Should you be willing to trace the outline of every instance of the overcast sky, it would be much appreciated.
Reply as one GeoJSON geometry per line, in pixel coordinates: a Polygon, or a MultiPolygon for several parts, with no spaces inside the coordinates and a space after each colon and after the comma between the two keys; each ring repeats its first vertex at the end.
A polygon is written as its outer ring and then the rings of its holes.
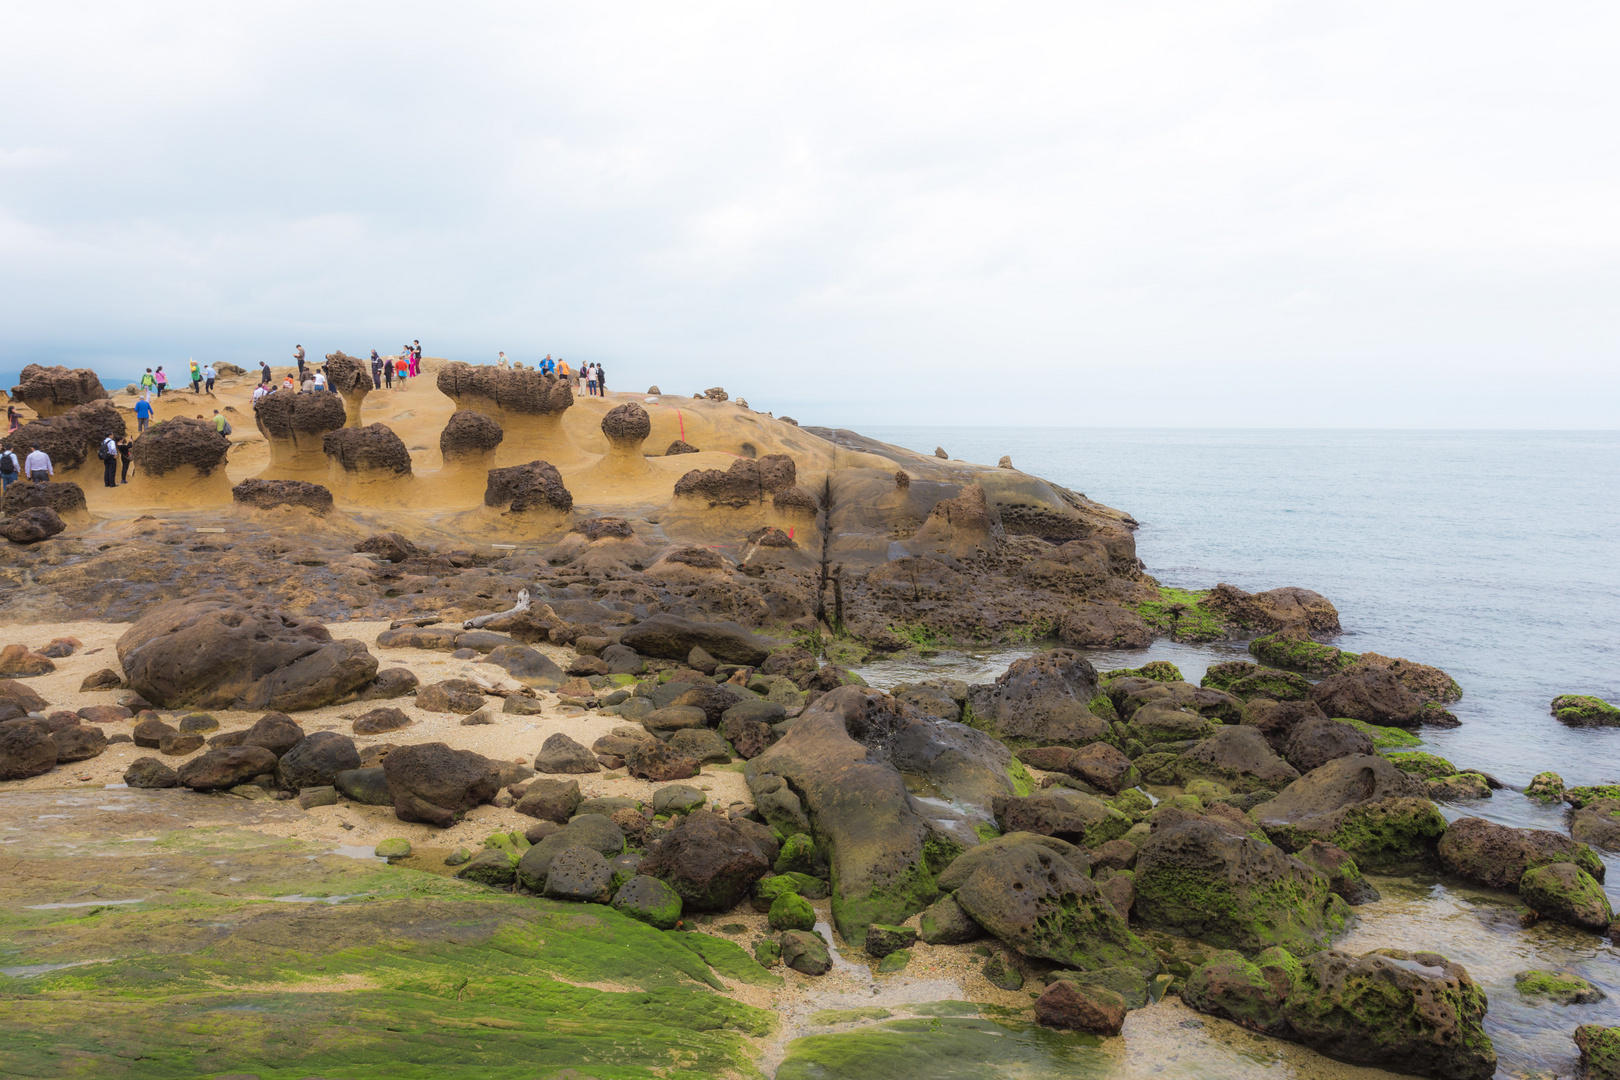
{"type": "Polygon", "coordinates": [[[1181,426],[1614,427],[1620,399],[1620,67],[1614,59],[1620,12],[1613,3],[1368,2],[631,4],[75,3],[7,4],[0,44],[0,372],[39,360],[128,371],[187,358],[284,362],[292,348],[390,351],[417,337],[431,356],[599,359],[613,387],[688,392],[716,385],[805,422],[1181,426]]]}

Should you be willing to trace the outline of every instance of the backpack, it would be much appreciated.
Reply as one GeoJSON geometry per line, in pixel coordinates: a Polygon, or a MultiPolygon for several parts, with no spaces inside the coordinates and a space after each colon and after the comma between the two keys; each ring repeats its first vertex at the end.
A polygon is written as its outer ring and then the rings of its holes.
{"type": "Polygon", "coordinates": [[[221,434],[228,437],[232,434],[232,428],[228,420],[226,420],[221,430],[221,434]]]}
{"type": "Polygon", "coordinates": [[[10,451],[0,452],[0,474],[11,476],[17,475],[20,468],[16,454],[10,451]]]}

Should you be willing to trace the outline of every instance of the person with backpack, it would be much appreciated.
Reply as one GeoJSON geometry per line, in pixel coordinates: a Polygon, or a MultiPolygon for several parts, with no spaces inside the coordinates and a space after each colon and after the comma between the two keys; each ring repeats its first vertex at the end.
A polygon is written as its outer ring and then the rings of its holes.
{"type": "Polygon", "coordinates": [[[155,388],[155,383],[151,368],[146,368],[144,373],[139,382],[139,386],[144,392],[149,393],[153,392],[155,388]]]}
{"type": "Polygon", "coordinates": [[[157,369],[153,377],[157,395],[160,399],[166,389],[168,380],[161,364],[157,369]]]}
{"type": "Polygon", "coordinates": [[[379,390],[383,389],[382,368],[382,362],[377,351],[373,348],[370,353],[371,370],[374,387],[374,389],[379,390]]]}
{"type": "Polygon", "coordinates": [[[213,422],[216,431],[224,437],[229,437],[232,433],[231,427],[227,419],[222,415],[218,409],[214,409],[213,422]]]}
{"type": "Polygon", "coordinates": [[[115,440],[109,435],[103,438],[98,451],[98,455],[104,466],[104,486],[111,488],[117,487],[117,471],[118,453],[115,440]]]}
{"type": "Polygon", "coordinates": [[[0,494],[18,480],[21,470],[21,465],[14,451],[10,449],[0,449],[0,494]]]}

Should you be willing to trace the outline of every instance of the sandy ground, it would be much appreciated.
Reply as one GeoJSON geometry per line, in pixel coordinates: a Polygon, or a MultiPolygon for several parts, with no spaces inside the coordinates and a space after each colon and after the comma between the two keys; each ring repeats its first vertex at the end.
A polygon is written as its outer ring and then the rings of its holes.
{"type": "MultiPolygon", "coordinates": [[[[545,738],[559,731],[587,746],[627,722],[620,718],[558,705],[555,694],[540,693],[546,710],[530,717],[499,713],[497,724],[462,726],[460,715],[433,713],[418,708],[412,698],[334,706],[297,713],[294,718],[306,732],[333,730],[351,736],[362,751],[368,745],[440,742],[497,759],[531,764],[545,738]],[[351,719],[377,706],[398,707],[415,722],[411,727],[375,736],[353,736],[351,719]]],[[[396,820],[391,808],[344,803],[314,808],[290,823],[271,822],[257,827],[272,834],[351,847],[369,847],[389,837],[403,837],[418,845],[474,848],[492,832],[529,828],[535,819],[490,805],[479,806],[449,830],[396,820]]],[[[77,637],[84,645],[73,656],[56,661],[56,672],[23,680],[57,709],[76,710],[92,705],[116,705],[124,690],[80,692],[85,677],[107,667],[120,672],[115,645],[128,624],[75,622],[26,625],[0,623],[0,646],[18,642],[37,649],[56,637],[77,637]]],[[[38,777],[0,784],[0,790],[121,785],[124,771],[136,759],[155,755],[175,769],[192,755],[165,758],[157,751],[119,742],[97,758],[64,765],[38,777]]],[[[425,684],[455,677],[473,663],[428,650],[379,648],[375,638],[390,625],[383,621],[327,624],[334,637],[365,641],[383,668],[406,667],[425,684]]],[[[659,785],[630,777],[622,769],[576,776],[585,797],[626,796],[648,802],[659,785]]],[[[701,775],[689,781],[723,807],[752,802],[741,772],[708,765],[701,775]]],[[[263,713],[211,710],[224,732],[250,726],[263,713]]],[[[542,644],[539,649],[566,667],[575,654],[568,649],[542,644]]],[[[132,731],[133,719],[101,726],[109,736],[132,731]]],[[[179,717],[196,710],[159,710],[166,717],[179,717]]],[[[498,711],[503,700],[492,696],[485,701],[498,711]]]]}

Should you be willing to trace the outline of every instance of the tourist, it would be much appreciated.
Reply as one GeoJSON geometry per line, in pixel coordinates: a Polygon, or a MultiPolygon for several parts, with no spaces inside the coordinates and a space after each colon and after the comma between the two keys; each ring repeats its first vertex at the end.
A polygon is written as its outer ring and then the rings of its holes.
{"type": "Polygon", "coordinates": [[[118,486],[117,481],[117,469],[118,453],[115,440],[109,435],[104,437],[98,449],[98,455],[104,466],[104,486],[111,488],[118,486]]]}
{"type": "Polygon", "coordinates": [[[227,437],[230,433],[229,425],[227,419],[222,415],[218,409],[214,409],[212,421],[216,431],[221,435],[227,437]]]}
{"type": "Polygon", "coordinates": [[[298,380],[300,383],[304,381],[305,358],[305,351],[301,344],[295,346],[294,356],[298,373],[298,380]]]}
{"type": "Polygon", "coordinates": [[[21,465],[14,451],[7,449],[0,449],[0,493],[4,492],[13,483],[18,479],[21,471],[21,465]]]}
{"type": "Polygon", "coordinates": [[[306,372],[300,388],[302,393],[310,393],[314,391],[315,387],[314,378],[306,372]]]}
{"type": "Polygon", "coordinates": [[[216,370],[211,363],[204,367],[203,374],[205,382],[205,391],[212,394],[217,376],[216,370]]]}
{"type": "Polygon", "coordinates": [[[271,369],[267,362],[261,360],[261,386],[269,386],[273,380],[271,369]]]}
{"type": "Polygon", "coordinates": [[[202,374],[200,368],[193,358],[189,362],[189,380],[192,386],[194,394],[200,393],[202,380],[202,374]]]}
{"type": "Polygon", "coordinates": [[[152,369],[148,367],[139,382],[140,389],[150,394],[154,390],[155,384],[152,369]]]}
{"type": "Polygon", "coordinates": [[[153,377],[157,395],[160,399],[167,386],[167,377],[163,370],[163,367],[159,364],[153,377]]]}
{"type": "Polygon", "coordinates": [[[404,392],[410,373],[410,368],[406,355],[402,355],[396,359],[396,373],[400,382],[399,390],[404,392]]]}
{"type": "Polygon", "coordinates": [[[270,393],[270,387],[266,384],[262,383],[254,389],[251,400],[255,408],[261,400],[270,393]]]}
{"type": "Polygon", "coordinates": [[[315,390],[323,391],[328,388],[326,370],[324,368],[316,370],[313,380],[315,390]]]}
{"type": "Polygon", "coordinates": [[[20,416],[15,407],[8,405],[7,415],[8,425],[8,432],[15,433],[21,426],[20,416]]]}
{"type": "Polygon", "coordinates": [[[605,375],[599,362],[595,366],[595,371],[599,394],[605,398],[607,391],[605,380],[605,375]]]}
{"type": "Polygon", "coordinates": [[[498,351],[497,367],[501,370],[507,370],[510,366],[508,358],[504,351],[498,351]]]}
{"type": "Polygon", "coordinates": [[[412,360],[411,367],[411,375],[413,378],[420,375],[421,351],[420,341],[415,339],[411,351],[412,360]]]}
{"type": "Polygon", "coordinates": [[[135,409],[139,433],[144,433],[148,428],[152,414],[152,407],[148,399],[144,397],[136,403],[135,409]]]}
{"type": "Polygon", "coordinates": [[[370,352],[370,360],[373,383],[376,390],[381,390],[383,386],[382,371],[382,362],[377,351],[373,348],[370,352]]]}
{"type": "Polygon", "coordinates": [[[127,484],[132,452],[132,440],[126,435],[117,444],[117,448],[121,462],[121,484],[127,484]]]}
{"type": "Polygon", "coordinates": [[[585,381],[587,394],[589,396],[595,397],[597,393],[597,385],[594,368],[587,362],[582,372],[582,377],[585,381]]]}
{"type": "Polygon", "coordinates": [[[42,449],[36,448],[25,457],[24,470],[31,482],[38,483],[48,482],[54,474],[54,468],[48,455],[42,449]]]}
{"type": "Polygon", "coordinates": [[[282,385],[282,389],[286,391],[292,391],[296,392],[298,388],[291,373],[289,373],[285,378],[282,385]]]}
{"type": "Polygon", "coordinates": [[[382,372],[385,388],[391,390],[393,385],[395,370],[393,362],[390,358],[383,358],[382,365],[382,372]]]}
{"type": "Polygon", "coordinates": [[[562,358],[558,358],[556,365],[556,376],[565,382],[571,382],[571,374],[568,366],[562,358]]]}

